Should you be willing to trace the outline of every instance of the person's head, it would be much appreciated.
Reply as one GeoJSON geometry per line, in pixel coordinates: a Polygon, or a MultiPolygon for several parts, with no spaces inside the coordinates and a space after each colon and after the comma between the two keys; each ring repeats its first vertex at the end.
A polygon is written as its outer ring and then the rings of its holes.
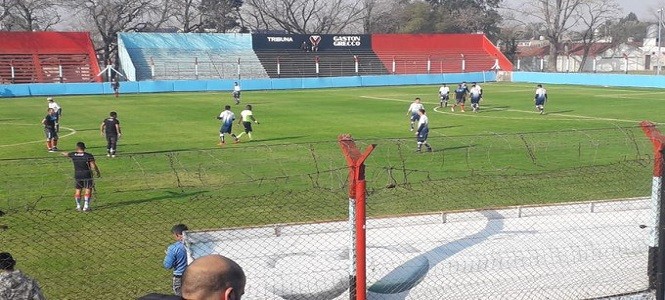
{"type": "Polygon", "coordinates": [[[109,113],[110,117],[115,118],[117,118],[117,113],[114,111],[113,111],[109,113]]]}
{"type": "Polygon", "coordinates": [[[235,84],[237,87],[238,83],[239,82],[234,82],[234,86],[235,84]]]}
{"type": "Polygon", "coordinates": [[[246,277],[242,268],[234,261],[226,257],[219,255],[207,255],[194,260],[187,268],[182,279],[182,298],[188,300],[240,300],[245,291],[246,277]]]}
{"type": "Polygon", "coordinates": [[[246,105],[245,109],[248,110],[252,110],[252,106],[248,104],[249,105],[246,105]]]}
{"type": "Polygon", "coordinates": [[[47,101],[50,102],[54,102],[54,98],[52,97],[47,97],[47,101]]]}
{"type": "Polygon", "coordinates": [[[422,108],[418,110],[419,115],[425,115],[425,109],[422,109],[422,108]]]}
{"type": "Polygon", "coordinates": [[[538,84],[537,86],[538,88],[542,88],[542,84],[538,84]]]}
{"type": "Polygon", "coordinates": [[[174,236],[175,239],[179,241],[183,239],[183,232],[188,230],[188,227],[184,224],[177,224],[172,227],[171,231],[174,236]]]}
{"type": "Polygon", "coordinates": [[[76,146],[76,150],[79,151],[85,151],[86,147],[87,146],[83,143],[85,142],[78,141],[80,142],[77,142],[76,146]]]}
{"type": "Polygon", "coordinates": [[[473,82],[472,85],[475,86],[478,84],[475,82],[473,82]]]}
{"type": "Polygon", "coordinates": [[[421,101],[422,100],[418,97],[416,97],[414,101],[416,103],[420,103],[421,101]]]}
{"type": "Polygon", "coordinates": [[[446,87],[447,86],[444,82],[443,85],[443,87],[446,87]]]}
{"type": "Polygon", "coordinates": [[[231,106],[229,105],[225,105],[224,109],[226,110],[230,110],[231,108],[231,106]]]}
{"type": "Polygon", "coordinates": [[[2,252],[1,254],[0,252],[0,271],[13,271],[15,266],[16,262],[13,258],[10,253],[6,252],[2,252]]]}

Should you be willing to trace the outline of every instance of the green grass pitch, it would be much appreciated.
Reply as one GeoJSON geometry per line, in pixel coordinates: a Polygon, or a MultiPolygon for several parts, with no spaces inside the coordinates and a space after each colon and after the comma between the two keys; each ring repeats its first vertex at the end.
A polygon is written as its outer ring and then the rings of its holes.
{"type": "MultiPolygon", "coordinates": [[[[474,114],[468,104],[464,113],[435,108],[438,104],[437,86],[413,86],[312,90],[243,92],[242,105],[234,105],[230,93],[180,93],[109,96],[62,96],[55,99],[63,108],[59,149],[72,152],[76,141],[85,141],[102,171],[90,214],[74,212],[71,161],[54,153],[46,153],[41,122],[47,107],[45,97],[0,100],[0,210],[6,213],[0,220],[0,251],[11,251],[19,261],[18,267],[38,279],[50,299],[131,299],[152,291],[169,292],[170,272],[161,268],[162,253],[170,241],[169,228],[180,221],[195,229],[346,219],[347,169],[336,139],[339,134],[351,133],[361,148],[373,143],[379,145],[367,162],[368,212],[371,216],[406,214],[435,211],[647,196],[650,191],[652,146],[637,126],[641,120],[665,122],[660,106],[665,102],[665,91],[649,89],[546,85],[549,96],[545,115],[538,115],[533,106],[535,84],[483,83],[485,98],[480,113],[474,114]],[[254,140],[218,147],[218,114],[227,103],[238,116],[244,104],[252,104],[260,124],[254,126],[254,140]],[[429,114],[433,153],[416,154],[414,137],[405,112],[414,97],[421,97],[429,114]],[[117,110],[123,131],[116,159],[105,157],[105,141],[98,129],[108,112],[117,110]]],[[[241,127],[236,124],[233,132],[240,133],[241,127]]]]}

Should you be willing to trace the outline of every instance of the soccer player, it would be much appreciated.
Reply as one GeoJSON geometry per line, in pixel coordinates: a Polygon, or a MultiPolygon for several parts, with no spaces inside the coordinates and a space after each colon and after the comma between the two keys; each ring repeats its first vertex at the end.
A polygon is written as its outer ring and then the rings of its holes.
{"type": "Polygon", "coordinates": [[[536,109],[540,112],[541,115],[544,114],[544,107],[545,103],[547,100],[547,92],[545,88],[540,84],[538,84],[536,89],[535,94],[534,100],[536,109]]]}
{"type": "Polygon", "coordinates": [[[48,108],[52,108],[55,111],[57,119],[56,117],[55,127],[57,133],[58,131],[59,133],[59,121],[61,116],[62,110],[62,108],[55,102],[53,97],[49,97],[47,98],[48,104],[48,108]]]}
{"type": "Polygon", "coordinates": [[[441,107],[447,107],[449,99],[449,95],[450,89],[445,83],[439,88],[440,106],[441,107]]]}
{"type": "Polygon", "coordinates": [[[106,137],[107,143],[107,157],[116,157],[117,141],[122,135],[120,126],[120,122],[117,118],[117,113],[113,111],[114,112],[110,112],[109,117],[103,120],[100,127],[101,135],[106,137]]]}
{"type": "Polygon", "coordinates": [[[241,132],[237,137],[235,142],[239,142],[240,137],[244,134],[246,133],[251,141],[252,139],[252,122],[259,124],[259,123],[254,116],[252,110],[252,106],[250,105],[246,105],[245,109],[241,113],[241,119],[238,124],[242,124],[244,127],[244,132],[241,132]]]}
{"type": "Polygon", "coordinates": [[[465,106],[466,97],[469,90],[465,87],[463,87],[463,84],[458,84],[458,86],[456,90],[455,91],[456,99],[456,103],[451,107],[451,111],[455,113],[455,109],[459,104],[461,107],[461,112],[465,112],[464,108],[465,106]]]}
{"type": "Polygon", "coordinates": [[[418,112],[419,116],[418,127],[416,132],[417,144],[417,148],[416,152],[421,152],[422,145],[425,145],[427,149],[427,152],[432,152],[432,147],[428,144],[427,140],[429,129],[429,125],[428,118],[425,113],[425,109],[420,109],[418,112]]]}
{"type": "Polygon", "coordinates": [[[78,142],[76,145],[76,151],[72,152],[62,152],[63,156],[69,157],[73,162],[75,173],[75,191],[76,211],[90,211],[90,203],[94,184],[92,171],[95,171],[97,178],[101,176],[99,169],[92,154],[85,152],[86,147],[83,142],[78,142]],[[81,192],[83,192],[84,198],[83,209],[81,206],[81,192]]]}
{"type": "Polygon", "coordinates": [[[241,89],[238,83],[239,82],[234,82],[234,85],[232,94],[235,101],[235,103],[237,106],[240,102],[241,93],[241,89]]]}
{"type": "Polygon", "coordinates": [[[473,82],[473,85],[477,87],[480,91],[480,97],[482,100],[483,92],[482,87],[478,84],[475,82],[473,82]]]}
{"type": "Polygon", "coordinates": [[[422,103],[420,98],[416,97],[413,103],[411,103],[407,111],[407,116],[410,116],[410,131],[414,131],[414,124],[419,121],[419,116],[418,112],[420,109],[424,109],[424,107],[422,103]]]}
{"type": "Polygon", "coordinates": [[[111,86],[114,92],[115,97],[118,98],[119,96],[119,91],[120,85],[119,80],[117,75],[116,75],[113,80],[111,84],[111,86]]]}
{"type": "MultiPolygon", "coordinates": [[[[238,137],[232,133],[232,127],[235,117],[234,113],[230,110],[232,106],[226,105],[224,109],[216,119],[221,120],[220,135],[219,133],[220,139],[219,145],[222,146],[225,144],[225,134],[229,134],[233,137],[235,142],[238,142],[238,137]]],[[[251,122],[250,125],[251,128],[251,122]]]]}
{"type": "Polygon", "coordinates": [[[471,104],[473,111],[477,113],[479,110],[479,104],[481,99],[482,91],[479,86],[478,86],[474,84],[470,90],[469,94],[470,96],[471,104]]]}
{"type": "Polygon", "coordinates": [[[58,135],[56,127],[57,121],[57,117],[56,113],[53,108],[48,108],[46,115],[41,122],[43,125],[46,138],[46,144],[48,152],[57,152],[58,135]]]}

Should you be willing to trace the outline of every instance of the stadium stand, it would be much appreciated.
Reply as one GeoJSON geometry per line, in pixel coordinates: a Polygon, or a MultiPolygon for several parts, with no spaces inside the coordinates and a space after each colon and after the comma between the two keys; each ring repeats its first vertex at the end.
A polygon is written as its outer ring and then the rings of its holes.
{"type": "Polygon", "coordinates": [[[83,82],[102,81],[96,77],[100,70],[95,52],[89,33],[79,32],[0,32],[0,77],[0,84],[19,83],[83,82]]]}
{"type": "Polygon", "coordinates": [[[347,35],[262,34],[131,33],[121,33],[119,40],[120,59],[123,69],[129,80],[226,79],[324,77],[391,74],[412,74],[473,72],[499,69],[512,71],[512,65],[502,53],[482,34],[431,34],[427,35],[409,34],[347,35]]]}
{"type": "Polygon", "coordinates": [[[251,34],[205,34],[183,33],[120,33],[119,38],[121,45],[120,61],[129,80],[166,80],[189,79],[225,79],[250,78],[268,78],[267,74],[251,47],[251,34]],[[135,70],[133,75],[131,69],[135,70]]]}
{"type": "Polygon", "coordinates": [[[252,36],[253,48],[265,69],[272,78],[285,77],[324,77],[387,74],[387,71],[381,62],[371,49],[371,35],[277,35],[255,34],[252,36]],[[316,63],[317,59],[319,63],[319,73],[316,72],[316,63]],[[312,50],[312,43],[316,44],[317,51],[312,50]],[[356,74],[355,65],[356,59],[358,63],[358,71],[356,74]]]}
{"type": "Polygon", "coordinates": [[[393,71],[393,62],[395,63],[395,74],[414,74],[485,71],[495,69],[497,59],[501,70],[512,70],[512,65],[504,55],[482,34],[374,34],[372,38],[372,48],[388,70],[393,71]],[[430,64],[430,69],[426,68],[428,60],[430,64]],[[464,69],[462,69],[463,62],[464,60],[464,69]]]}

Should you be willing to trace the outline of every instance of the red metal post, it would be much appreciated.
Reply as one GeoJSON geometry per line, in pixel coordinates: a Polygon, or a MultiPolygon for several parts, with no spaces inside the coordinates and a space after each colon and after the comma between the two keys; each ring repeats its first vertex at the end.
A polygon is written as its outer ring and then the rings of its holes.
{"type": "Polygon", "coordinates": [[[375,144],[370,145],[362,155],[349,134],[339,136],[339,144],[345,156],[349,170],[349,180],[350,184],[349,193],[349,202],[355,201],[352,209],[350,206],[350,215],[355,216],[354,228],[355,238],[355,255],[349,259],[352,260],[355,258],[355,274],[350,276],[350,299],[362,300],[366,300],[366,293],[367,289],[366,280],[366,193],[365,170],[364,162],[376,146],[375,144]]]}
{"type": "Polygon", "coordinates": [[[663,193],[663,152],[665,149],[665,136],[657,129],[655,123],[644,121],[640,123],[641,128],[645,134],[652,142],[654,149],[654,163],[652,183],[651,206],[653,218],[648,225],[651,229],[650,236],[648,243],[649,247],[648,252],[647,272],[649,285],[649,289],[656,289],[658,296],[663,296],[663,274],[665,267],[665,260],[664,251],[665,247],[661,247],[665,241],[663,216],[665,218],[662,191],[663,193]]]}

